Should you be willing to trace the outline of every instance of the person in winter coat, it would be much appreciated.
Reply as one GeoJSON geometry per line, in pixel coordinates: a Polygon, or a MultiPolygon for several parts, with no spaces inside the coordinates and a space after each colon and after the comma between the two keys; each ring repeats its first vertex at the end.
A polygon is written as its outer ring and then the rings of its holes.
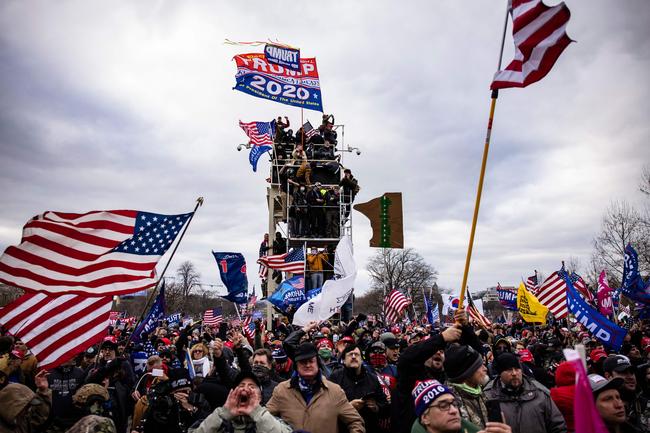
{"type": "Polygon", "coordinates": [[[237,373],[233,368],[229,366],[225,352],[226,347],[221,339],[215,339],[211,344],[214,364],[211,372],[197,388],[197,392],[203,395],[213,410],[223,405],[226,401],[230,389],[232,388],[233,380],[237,373]]]}
{"type": "Polygon", "coordinates": [[[556,387],[550,389],[551,397],[563,416],[567,425],[567,431],[571,433],[575,430],[574,423],[574,414],[575,384],[576,371],[572,363],[568,362],[563,362],[557,367],[555,374],[555,379],[556,387]]]}
{"type": "Polygon", "coordinates": [[[488,414],[485,397],[482,387],[490,380],[482,356],[473,347],[453,344],[445,352],[444,368],[448,376],[448,385],[460,403],[459,409],[461,417],[482,428],[488,422],[488,414]]]}
{"type": "Polygon", "coordinates": [[[294,430],[283,421],[275,417],[265,408],[261,404],[261,393],[260,384],[255,375],[250,372],[243,371],[234,379],[235,386],[229,393],[224,405],[218,408],[202,421],[198,427],[189,429],[189,433],[212,433],[216,432],[233,433],[263,432],[268,433],[289,433],[294,430]]]}
{"type": "Polygon", "coordinates": [[[52,394],[49,388],[45,371],[43,370],[36,375],[34,380],[36,385],[36,394],[25,385],[14,383],[10,383],[0,390],[0,433],[30,433],[37,430],[37,428],[45,424],[50,415],[52,394]]]}
{"type": "Polygon", "coordinates": [[[499,402],[507,424],[511,426],[513,433],[565,433],[567,429],[563,416],[551,398],[549,390],[538,382],[523,375],[522,369],[517,356],[509,352],[504,352],[495,358],[493,365],[498,376],[487,385],[484,390],[486,397],[490,400],[495,400],[499,402]]]}
{"type": "Polygon", "coordinates": [[[350,403],[340,386],[328,380],[322,375],[318,360],[318,353],[316,347],[310,342],[301,343],[298,347],[293,346],[293,342],[299,341],[302,336],[317,327],[317,322],[312,322],[304,328],[291,334],[285,341],[284,348],[295,363],[296,374],[289,380],[280,383],[275,389],[272,397],[267,405],[267,409],[275,416],[279,416],[295,429],[301,429],[314,433],[337,433],[345,429],[350,433],[365,433],[363,419],[350,403]]]}
{"type": "Polygon", "coordinates": [[[251,370],[258,380],[262,394],[261,404],[264,406],[270,399],[274,390],[278,383],[272,379],[273,375],[272,365],[273,359],[269,350],[267,349],[259,349],[254,352],[252,359],[252,365],[251,370]]]}
{"type": "Polygon", "coordinates": [[[77,420],[77,411],[73,404],[73,395],[83,384],[85,373],[81,368],[75,366],[75,361],[72,359],[50,371],[47,377],[49,387],[52,392],[52,425],[64,431],[70,428],[77,420]]]}
{"type": "Polygon", "coordinates": [[[343,352],[343,362],[344,367],[334,370],[330,376],[329,380],[339,385],[344,391],[348,400],[364,419],[365,427],[368,432],[380,432],[380,420],[389,416],[389,404],[377,376],[364,366],[361,351],[355,343],[346,347],[343,352]]]}

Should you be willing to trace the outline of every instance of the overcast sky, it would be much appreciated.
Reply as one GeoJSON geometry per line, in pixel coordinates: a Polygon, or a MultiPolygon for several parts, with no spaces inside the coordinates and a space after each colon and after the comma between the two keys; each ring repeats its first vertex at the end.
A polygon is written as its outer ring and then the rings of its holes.
{"type": "MultiPolygon", "coordinates": [[[[249,264],[248,280],[259,288],[255,263],[259,243],[268,226],[265,196],[268,162],[262,159],[257,174],[251,171],[246,153],[235,150],[246,138],[236,123],[288,115],[294,125],[300,122],[300,110],[233,91],[235,68],[232,55],[259,50],[225,45],[224,39],[243,41],[274,39],[302,48],[302,57],[317,57],[325,110],[345,126],[345,144],[362,148],[362,155],[345,154],[345,163],[360,181],[359,203],[391,191],[403,191],[405,246],[415,248],[439,273],[438,285],[450,288],[460,287],[490,102],[489,84],[496,68],[506,1],[333,1],[326,5],[296,1],[252,2],[156,1],[6,1],[0,2],[0,198],[0,250],[19,242],[22,226],[30,217],[47,210],[78,212],[103,209],[135,209],[175,214],[191,210],[198,195],[206,197],[172,263],[173,268],[185,259],[196,263],[205,283],[220,282],[210,251],[243,251],[249,264]]],[[[499,283],[513,285],[537,269],[547,274],[559,268],[561,260],[575,257],[587,264],[604,209],[614,199],[641,205],[638,186],[643,165],[649,162],[650,1],[567,0],[572,15],[567,32],[574,40],[545,79],[525,89],[503,90],[498,101],[469,285],[477,290],[499,283]]],[[[363,268],[375,250],[368,247],[370,227],[364,216],[355,212],[353,238],[358,266],[363,268]]],[[[370,285],[365,268],[360,270],[357,289],[364,291],[370,285]]],[[[511,35],[507,36],[504,64],[512,58],[511,35]]],[[[318,124],[320,113],[305,110],[306,119],[318,124]]]]}

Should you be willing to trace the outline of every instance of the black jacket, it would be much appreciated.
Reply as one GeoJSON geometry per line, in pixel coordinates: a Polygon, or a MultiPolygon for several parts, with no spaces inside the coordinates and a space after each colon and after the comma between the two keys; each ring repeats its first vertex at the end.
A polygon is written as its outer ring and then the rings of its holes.
{"type": "Polygon", "coordinates": [[[367,432],[376,432],[380,430],[379,422],[380,418],[386,418],[390,415],[388,409],[390,406],[375,374],[367,370],[367,367],[362,366],[361,372],[358,376],[354,370],[346,368],[339,368],[334,370],[330,376],[329,380],[341,386],[349,401],[356,399],[371,398],[376,401],[380,411],[376,413],[365,407],[361,408],[360,415],[364,418],[365,427],[367,432]]]}

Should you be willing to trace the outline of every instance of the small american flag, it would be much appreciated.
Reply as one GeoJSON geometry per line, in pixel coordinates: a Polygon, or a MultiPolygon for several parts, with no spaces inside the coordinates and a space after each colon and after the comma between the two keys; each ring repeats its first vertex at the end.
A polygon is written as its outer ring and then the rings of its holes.
{"type": "Polygon", "coordinates": [[[467,290],[468,312],[471,319],[483,328],[489,328],[492,324],[490,320],[481,313],[474,303],[471,296],[469,290],[467,290]]]}
{"type": "Polygon", "coordinates": [[[590,303],[594,304],[594,295],[589,289],[586,283],[582,277],[576,273],[572,272],[569,277],[573,285],[584,298],[590,303]]]}
{"type": "Polygon", "coordinates": [[[531,276],[529,276],[525,282],[525,285],[528,290],[529,291],[534,294],[537,292],[538,286],[537,272],[535,272],[535,274],[531,276]]]}
{"type": "Polygon", "coordinates": [[[257,262],[272,269],[299,274],[304,273],[305,261],[304,252],[302,248],[296,248],[287,253],[276,255],[270,255],[265,257],[261,257],[257,262]]]}
{"type": "Polygon", "coordinates": [[[251,315],[247,315],[244,319],[242,325],[242,330],[247,338],[252,341],[255,337],[255,324],[251,315]]]}
{"type": "Polygon", "coordinates": [[[314,129],[309,120],[302,127],[305,134],[305,139],[308,140],[312,137],[318,135],[319,135],[319,131],[316,129],[314,129]]]}
{"type": "Polygon", "coordinates": [[[217,326],[221,324],[223,320],[221,308],[210,309],[205,311],[203,317],[203,321],[204,325],[217,326]]]}
{"type": "Polygon", "coordinates": [[[393,289],[389,294],[386,299],[384,305],[384,311],[387,323],[396,322],[399,317],[404,310],[411,304],[411,301],[403,294],[400,291],[393,289]]]}
{"type": "Polygon", "coordinates": [[[54,294],[73,293],[93,296],[130,294],[156,285],[155,267],[158,261],[172,244],[186,222],[193,214],[167,215],[131,210],[113,210],[109,211],[94,211],[82,214],[55,212],[48,211],[29,220],[23,228],[23,236],[20,245],[8,247],[0,259],[0,282],[26,290],[54,294]]]}
{"type": "Polygon", "coordinates": [[[246,123],[239,121],[239,124],[249,139],[249,143],[256,146],[265,145],[273,145],[274,126],[274,122],[250,122],[246,123]]]}

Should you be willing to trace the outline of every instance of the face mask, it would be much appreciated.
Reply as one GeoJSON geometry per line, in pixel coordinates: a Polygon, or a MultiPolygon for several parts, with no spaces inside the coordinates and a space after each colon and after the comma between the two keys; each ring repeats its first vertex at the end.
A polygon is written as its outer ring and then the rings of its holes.
{"type": "Polygon", "coordinates": [[[270,376],[270,370],[268,367],[261,365],[256,365],[252,366],[252,373],[257,377],[257,379],[261,382],[265,382],[269,380],[270,376]]]}
{"type": "Polygon", "coordinates": [[[370,365],[374,368],[381,368],[387,365],[387,359],[385,354],[383,353],[371,353],[369,359],[370,357],[369,361],[370,365]]]}
{"type": "Polygon", "coordinates": [[[332,351],[329,349],[325,348],[318,350],[318,353],[321,358],[326,361],[332,358],[332,351]]]}

